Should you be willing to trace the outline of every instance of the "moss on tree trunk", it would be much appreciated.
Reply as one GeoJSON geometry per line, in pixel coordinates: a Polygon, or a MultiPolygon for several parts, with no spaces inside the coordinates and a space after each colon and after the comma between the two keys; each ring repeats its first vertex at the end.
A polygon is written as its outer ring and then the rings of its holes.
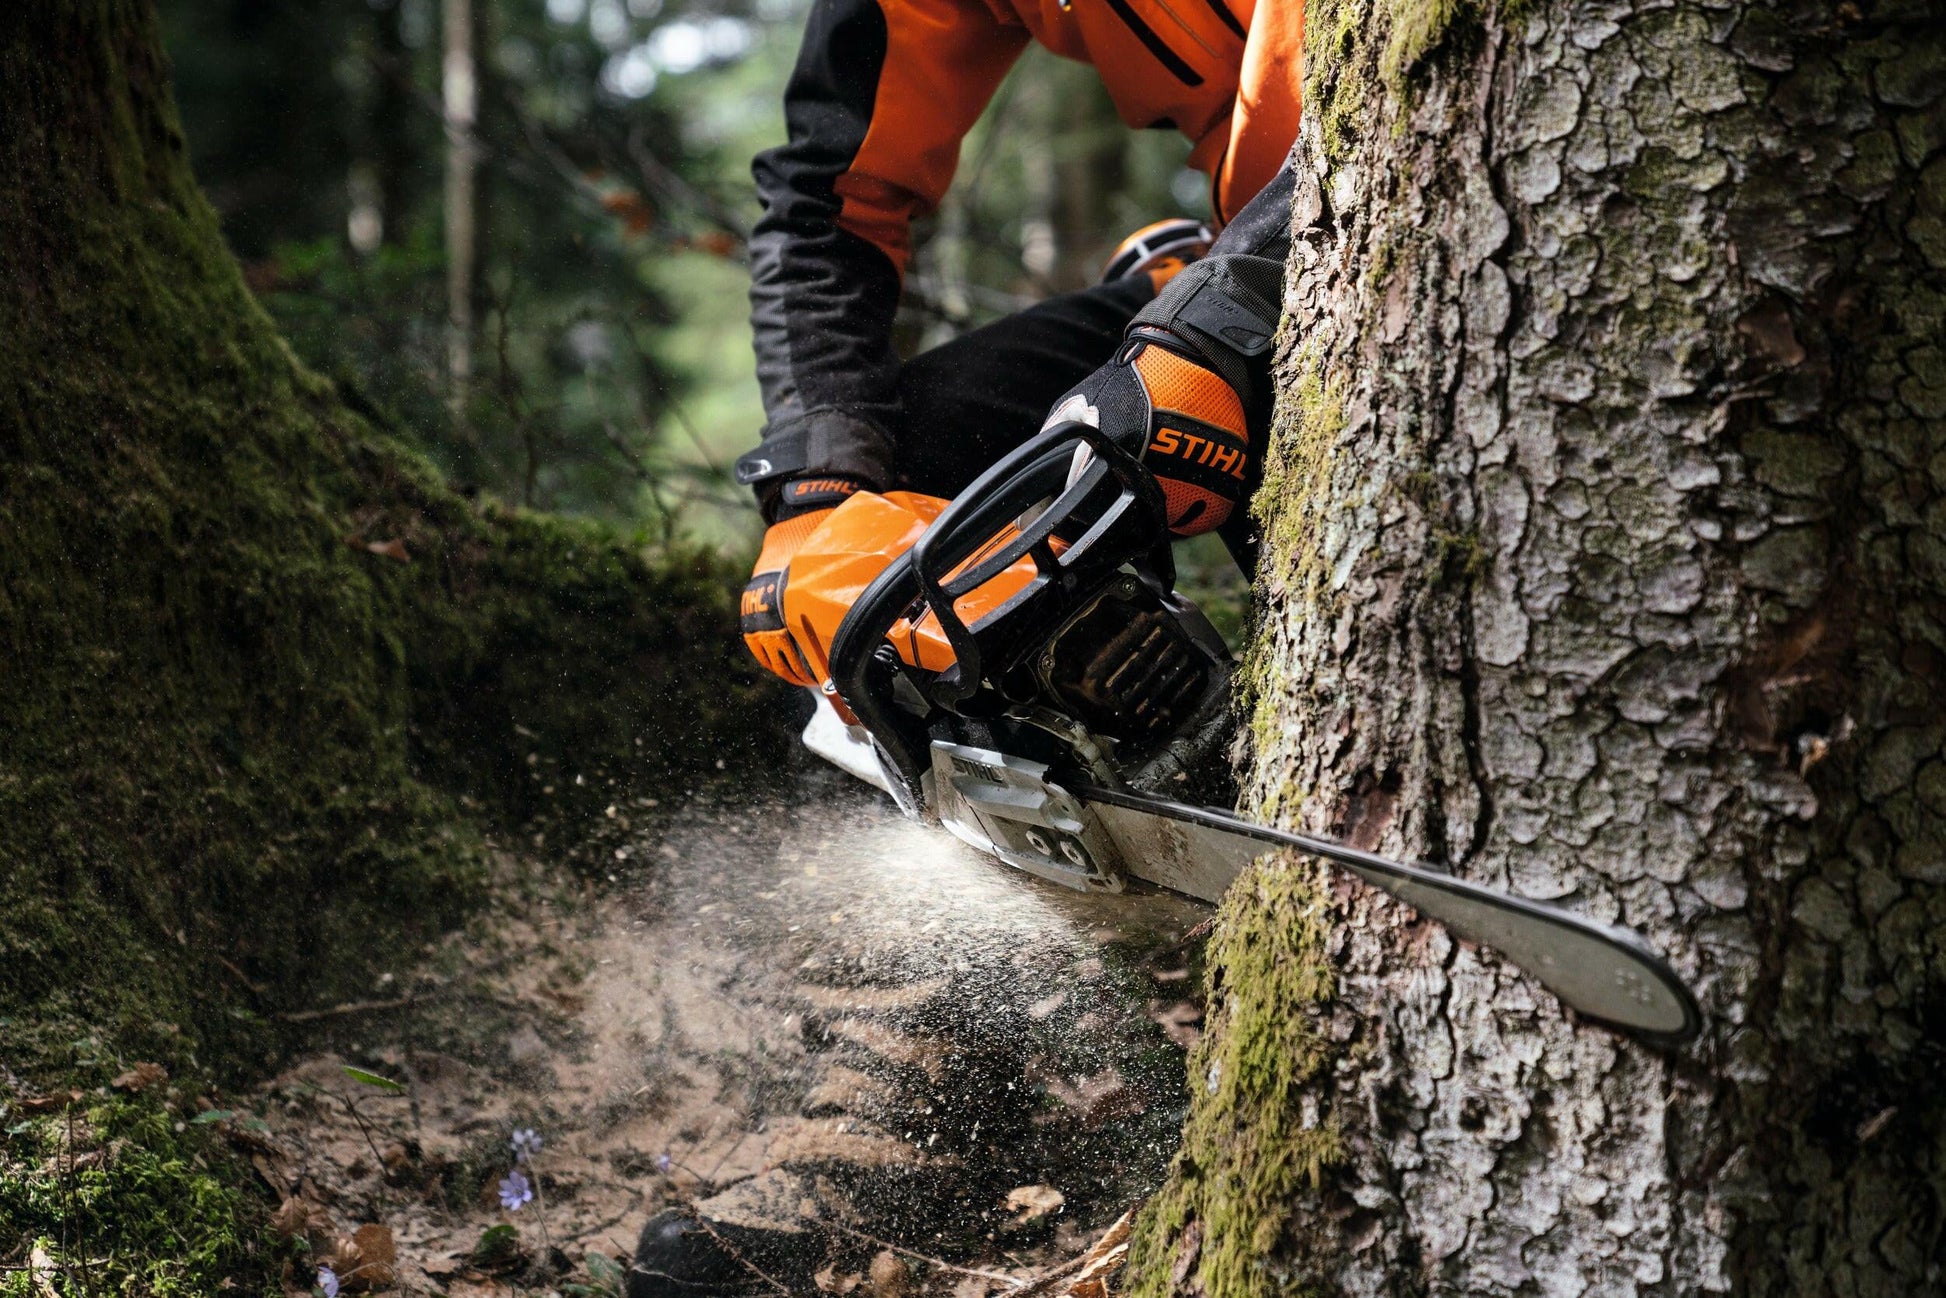
{"type": "Polygon", "coordinates": [[[517,816],[536,793],[529,766],[594,782],[654,776],[677,780],[778,739],[735,636],[723,571],[700,554],[638,551],[604,530],[458,499],[417,456],[359,419],[294,359],[248,292],[191,174],[150,6],[137,0],[29,0],[0,14],[0,648],[0,1038],[15,1070],[56,1063],[69,1042],[93,1034],[129,1057],[190,1058],[220,1067],[267,1043],[265,1011],[338,995],[466,906],[480,887],[480,832],[454,801],[463,791],[517,816]]]}
{"type": "Polygon", "coordinates": [[[1753,3],[1481,6],[1316,0],[1307,14],[1309,95],[1281,364],[1283,398],[1259,507],[1270,541],[1258,585],[1270,602],[1253,651],[1253,801],[1266,814],[1396,852],[1446,858],[1464,873],[1641,928],[1701,992],[1709,1023],[1697,1045],[1671,1057],[1576,1022],[1533,981],[1365,888],[1285,860],[1261,866],[1226,899],[1212,949],[1209,1034],[1190,1062],[1196,1104],[1172,1179],[1144,1215],[1132,1254],[1134,1293],[1938,1293],[1946,1185],[1946,1093],[1939,1085],[1946,918],[1946,46],[1935,8],[1912,0],[1772,8],[1753,3]]]}

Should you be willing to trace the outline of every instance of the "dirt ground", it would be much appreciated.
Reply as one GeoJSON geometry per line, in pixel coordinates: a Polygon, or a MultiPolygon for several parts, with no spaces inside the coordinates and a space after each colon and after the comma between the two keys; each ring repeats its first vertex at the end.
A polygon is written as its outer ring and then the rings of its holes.
{"type": "MultiPolygon", "coordinates": [[[[819,783],[787,804],[659,808],[642,799],[611,809],[598,845],[519,892],[466,934],[404,963],[358,1007],[327,1007],[309,1021],[318,1049],[263,1086],[251,1106],[262,1122],[239,1125],[261,1172],[287,1200],[279,1219],[355,1290],[364,1281],[415,1294],[615,1293],[643,1222],[670,1205],[698,1205],[714,1220],[791,1233],[815,1261],[788,1275],[750,1263],[760,1290],[866,1294],[1060,1292],[1078,1261],[1163,1176],[1184,1108],[1182,1052],[1200,1030],[1194,964],[1207,907],[1160,892],[1088,898],[1013,872],[841,783],[819,783]],[[517,1169],[534,1196],[509,1211],[501,1199],[517,1169]],[[513,1133],[530,1129],[541,1147],[517,1164],[513,1133]]],[[[297,1266],[288,1284],[308,1292],[314,1274],[297,1266]]],[[[521,851],[545,858],[545,836],[521,851]]]]}

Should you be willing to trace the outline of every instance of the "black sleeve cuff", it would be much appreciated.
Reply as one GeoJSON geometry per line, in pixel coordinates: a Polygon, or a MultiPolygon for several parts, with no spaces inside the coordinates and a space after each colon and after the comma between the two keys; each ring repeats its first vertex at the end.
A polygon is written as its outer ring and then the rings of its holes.
{"type": "Polygon", "coordinates": [[[790,480],[821,474],[847,479],[873,490],[882,490],[892,479],[892,442],[880,426],[838,410],[812,411],[766,428],[761,444],[735,461],[736,480],[754,489],[767,521],[775,521],[783,485],[790,480]]]}

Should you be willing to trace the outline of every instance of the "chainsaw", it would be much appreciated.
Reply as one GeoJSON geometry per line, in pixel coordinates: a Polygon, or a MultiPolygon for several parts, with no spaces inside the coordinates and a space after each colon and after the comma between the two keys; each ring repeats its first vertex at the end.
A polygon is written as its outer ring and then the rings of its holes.
{"type": "Polygon", "coordinates": [[[1077,890],[1119,892],[1131,876],[1213,903],[1258,855],[1283,847],[1330,861],[1524,969],[1580,1015],[1661,1045],[1682,1044],[1701,1028],[1699,1005],[1666,961],[1636,932],[1472,881],[1430,865],[1401,862],[1322,837],[1261,825],[1200,803],[1226,794],[1231,661],[1223,641],[1197,607],[1178,593],[1162,490],[1131,454],[1087,423],[1066,422],[1047,429],[996,464],[951,503],[913,493],[859,493],[839,507],[794,559],[783,610],[823,684],[803,740],[812,751],[1005,864],[1077,890]]]}

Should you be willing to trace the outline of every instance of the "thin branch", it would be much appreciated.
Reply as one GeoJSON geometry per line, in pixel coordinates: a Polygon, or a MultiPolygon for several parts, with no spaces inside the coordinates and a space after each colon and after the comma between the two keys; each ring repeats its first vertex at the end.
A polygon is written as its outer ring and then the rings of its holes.
{"type": "MultiPolygon", "coordinates": [[[[715,456],[678,397],[661,379],[649,354],[635,334],[633,323],[617,316],[616,322],[642,365],[651,383],[666,404],[670,413],[692,443],[708,468],[719,478],[728,477],[727,472],[715,456]]],[[[752,511],[756,508],[754,499],[747,502],[752,511]]]]}
{"type": "Polygon", "coordinates": [[[504,96],[503,101],[520,127],[530,148],[544,161],[558,178],[585,204],[595,212],[605,216],[607,211],[600,194],[570,157],[546,133],[544,126],[511,96],[504,96]]]}
{"type": "Polygon", "coordinates": [[[423,998],[410,996],[383,1000],[348,1002],[331,1007],[307,1010],[281,1012],[272,1016],[279,1021],[289,1023],[301,1023],[371,1012],[379,1012],[410,1007],[423,998]]]}
{"type": "MultiPolygon", "coordinates": [[[[449,121],[438,96],[422,88],[407,70],[401,69],[399,60],[366,51],[365,60],[383,76],[406,91],[410,100],[443,128],[451,139],[469,144],[480,159],[518,181],[538,186],[543,173],[519,160],[507,158],[489,149],[484,135],[476,128],[470,130],[457,127],[449,121]]],[[[579,176],[570,176],[572,196],[583,204],[589,216],[603,215],[599,199],[579,176]]]]}
{"type": "Polygon", "coordinates": [[[382,1173],[385,1167],[385,1161],[377,1146],[370,1127],[359,1111],[354,1101],[347,1095],[334,1091],[323,1091],[342,1102],[362,1133],[373,1156],[375,1169],[382,1173]]]}
{"type": "Polygon", "coordinates": [[[1017,1283],[1015,1288],[1008,1293],[1007,1298],[1036,1298],[1040,1295],[1051,1293],[1057,1285],[1084,1269],[1090,1259],[1090,1254],[1085,1253],[1066,1261],[1030,1281],[1017,1283]]]}
{"type": "Polygon", "coordinates": [[[1115,1221],[1087,1251],[1011,1292],[1007,1298],[1029,1298],[1051,1292],[1055,1286],[1072,1278],[1086,1278],[1092,1270],[1097,1278],[1125,1265],[1131,1224],[1134,1210],[1130,1209],[1115,1221]],[[1121,1260],[1111,1262],[1119,1252],[1121,1260]]]}
{"type": "Polygon", "coordinates": [[[952,1272],[1007,1283],[1018,1289],[1024,1284],[1016,1277],[1001,1273],[958,1265],[879,1238],[839,1223],[832,1223],[834,1228],[844,1233],[886,1249],[952,1272]]]}
{"type": "Polygon", "coordinates": [[[264,989],[258,984],[253,981],[235,964],[220,954],[212,952],[212,957],[239,981],[244,988],[260,998],[264,995],[264,989]]]}
{"type": "Polygon", "coordinates": [[[661,193],[665,200],[672,198],[737,240],[740,245],[747,246],[750,234],[740,218],[724,204],[698,189],[647,149],[642,126],[638,123],[630,131],[626,149],[648,188],[661,193]]]}
{"type": "Polygon", "coordinates": [[[644,463],[639,452],[622,438],[612,421],[603,420],[604,438],[623,460],[628,471],[641,481],[654,484],[658,477],[644,463]]]}
{"type": "MultiPolygon", "coordinates": [[[[704,1184],[716,1187],[715,1176],[729,1159],[753,1133],[746,1128],[739,1134],[738,1139],[729,1146],[719,1158],[706,1177],[701,1178],[704,1184]]],[[[748,1123],[748,1115],[738,1115],[744,1117],[748,1123]]]]}
{"type": "Polygon", "coordinates": [[[781,1282],[759,1267],[713,1228],[708,1219],[699,1212],[695,1212],[692,1207],[693,1218],[730,1257],[767,1283],[779,1293],[789,1295],[792,1291],[781,1282]]]}

